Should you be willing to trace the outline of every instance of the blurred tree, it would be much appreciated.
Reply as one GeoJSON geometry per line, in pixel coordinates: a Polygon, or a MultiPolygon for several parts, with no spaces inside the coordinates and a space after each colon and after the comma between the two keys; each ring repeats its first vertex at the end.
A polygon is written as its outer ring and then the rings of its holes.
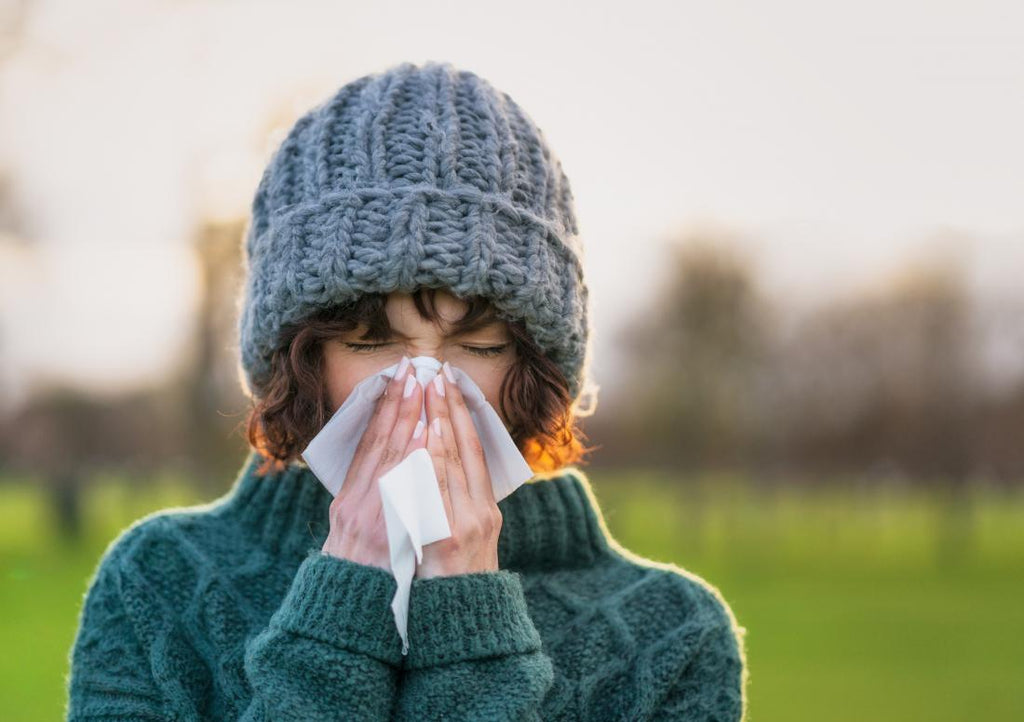
{"type": "Polygon", "coordinates": [[[652,308],[619,336],[636,373],[621,382],[630,401],[622,410],[620,435],[625,435],[632,449],[641,450],[646,459],[678,469],[736,467],[752,452],[757,428],[758,370],[763,364],[769,319],[766,306],[757,289],[750,264],[725,239],[691,235],[673,250],[668,280],[652,308]]]}
{"type": "Polygon", "coordinates": [[[205,222],[198,228],[193,242],[201,273],[200,295],[188,362],[171,383],[183,400],[185,450],[190,472],[198,482],[208,487],[222,487],[236,472],[247,447],[238,432],[239,418],[247,402],[237,376],[237,350],[236,335],[237,301],[243,276],[241,241],[244,221],[209,221],[205,222]]]}
{"type": "Polygon", "coordinates": [[[73,538],[79,531],[80,494],[84,486],[99,472],[118,470],[126,472],[138,483],[144,483],[159,469],[175,465],[180,459],[181,439],[175,434],[180,427],[168,398],[152,389],[111,398],[98,397],[78,389],[49,387],[32,393],[29,401],[4,420],[0,430],[0,452],[5,468],[39,478],[49,492],[61,534],[73,538]]]}
{"type": "Polygon", "coordinates": [[[934,265],[913,268],[879,290],[828,303],[813,311],[785,346],[784,360],[776,370],[790,413],[780,421],[788,426],[792,453],[819,472],[854,469],[862,473],[877,464],[893,464],[911,476],[961,478],[968,474],[972,444],[973,400],[977,398],[978,380],[968,294],[955,268],[934,265]]]}
{"type": "Polygon", "coordinates": [[[79,492],[98,472],[126,472],[138,485],[164,471],[183,471],[191,481],[220,490],[233,479],[247,447],[237,431],[237,422],[223,411],[243,408],[246,402],[235,372],[234,328],[236,291],[241,278],[240,243],[241,223],[208,223],[201,226],[196,236],[196,249],[203,280],[191,350],[182,366],[161,385],[104,397],[79,389],[48,386],[32,390],[27,401],[0,422],[0,463],[7,469],[39,477],[51,493],[61,530],[72,537],[78,529],[79,492]]]}
{"type": "Polygon", "coordinates": [[[786,428],[790,455],[819,478],[843,471],[864,478],[880,468],[934,487],[944,506],[939,538],[939,558],[945,562],[959,558],[970,541],[969,479],[976,457],[981,377],[970,300],[958,267],[935,260],[908,268],[894,280],[869,293],[861,292],[846,300],[824,304],[812,314],[786,346],[785,362],[776,366],[788,413],[779,420],[786,428]]]}

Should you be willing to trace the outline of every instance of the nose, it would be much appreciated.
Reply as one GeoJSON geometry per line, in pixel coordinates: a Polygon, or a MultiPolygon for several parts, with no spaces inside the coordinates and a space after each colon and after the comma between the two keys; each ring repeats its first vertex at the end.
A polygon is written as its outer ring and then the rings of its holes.
{"type": "Polygon", "coordinates": [[[429,374],[432,378],[433,372],[440,372],[442,365],[446,362],[442,353],[422,349],[418,350],[413,350],[409,349],[406,353],[419,373],[422,381],[423,374],[429,374]]]}
{"type": "Polygon", "coordinates": [[[445,359],[441,351],[430,347],[420,346],[407,346],[404,353],[411,359],[421,356],[429,357],[435,359],[440,363],[444,363],[445,359]]]}

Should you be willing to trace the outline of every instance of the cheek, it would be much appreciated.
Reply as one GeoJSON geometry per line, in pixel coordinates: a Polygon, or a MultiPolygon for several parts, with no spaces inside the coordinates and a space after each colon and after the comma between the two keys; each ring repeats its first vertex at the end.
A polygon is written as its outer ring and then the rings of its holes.
{"type": "Polygon", "coordinates": [[[480,389],[488,402],[500,414],[500,392],[502,383],[511,365],[510,361],[497,364],[491,361],[478,359],[464,361],[458,364],[452,363],[468,374],[473,381],[480,389]]]}
{"type": "Polygon", "coordinates": [[[328,355],[324,366],[325,384],[332,408],[332,413],[338,409],[348,397],[356,385],[372,374],[390,365],[388,361],[381,359],[374,359],[337,355],[333,356],[328,355]]]}

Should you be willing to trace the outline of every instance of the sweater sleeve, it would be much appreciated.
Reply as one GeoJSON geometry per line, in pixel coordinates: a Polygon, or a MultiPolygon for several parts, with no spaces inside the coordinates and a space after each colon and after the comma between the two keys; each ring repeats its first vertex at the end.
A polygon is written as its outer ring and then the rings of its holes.
{"type": "MultiPolygon", "coordinates": [[[[308,556],[300,566],[285,597],[266,628],[251,640],[244,654],[245,675],[253,695],[239,718],[246,720],[390,720],[401,661],[401,641],[392,621],[389,603],[396,583],[387,571],[326,555],[318,550],[308,556]]],[[[103,560],[86,596],[72,653],[67,720],[126,719],[154,720],[201,719],[207,712],[203,700],[196,698],[196,690],[204,688],[205,664],[168,640],[169,624],[164,619],[157,600],[143,594],[144,585],[130,583],[115,552],[103,560]]]]}
{"type": "Polygon", "coordinates": [[[245,653],[245,669],[254,697],[242,720],[390,720],[398,683],[401,661],[401,641],[392,619],[390,604],[397,583],[388,571],[315,551],[302,563],[283,602],[264,631],[255,638],[245,653]]]}
{"type": "Polygon", "coordinates": [[[395,720],[542,720],[541,705],[554,680],[552,660],[542,651],[540,636],[529,615],[519,574],[508,570],[493,571],[413,580],[410,596],[409,627],[409,647],[395,713],[395,720]]]}

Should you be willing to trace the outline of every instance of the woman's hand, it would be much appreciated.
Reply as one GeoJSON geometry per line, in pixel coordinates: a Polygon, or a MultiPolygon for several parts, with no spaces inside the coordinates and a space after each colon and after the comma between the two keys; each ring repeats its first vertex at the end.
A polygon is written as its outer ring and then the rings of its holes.
{"type": "Polygon", "coordinates": [[[483,450],[468,408],[446,362],[426,390],[426,409],[428,426],[425,445],[431,456],[448,519],[452,536],[424,546],[422,562],[417,566],[416,576],[421,578],[498,570],[497,542],[503,518],[495,501],[483,450]]]}
{"type": "Polygon", "coordinates": [[[413,450],[423,446],[425,442],[420,417],[423,404],[423,390],[407,357],[403,357],[403,366],[398,369],[379,399],[373,416],[361,438],[341,489],[330,505],[330,530],[322,550],[331,555],[390,570],[390,556],[379,488],[376,480],[401,461],[413,450]],[[420,437],[413,436],[418,429],[420,437]]]}

